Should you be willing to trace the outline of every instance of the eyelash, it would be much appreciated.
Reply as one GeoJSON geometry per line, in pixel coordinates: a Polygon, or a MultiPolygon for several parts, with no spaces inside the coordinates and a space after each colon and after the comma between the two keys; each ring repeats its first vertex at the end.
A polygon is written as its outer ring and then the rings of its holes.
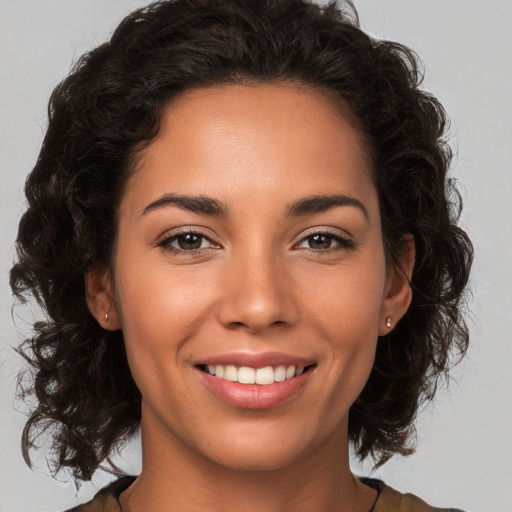
{"type": "Polygon", "coordinates": [[[197,231],[189,230],[182,230],[162,239],[157,243],[157,247],[159,247],[174,254],[185,254],[188,256],[192,256],[202,254],[205,249],[206,248],[202,248],[189,250],[173,247],[171,244],[182,236],[187,235],[194,235],[199,237],[201,241],[206,240],[215,246],[216,244],[208,237],[202,233],[197,231]]]}
{"type": "Polygon", "coordinates": [[[324,236],[340,244],[336,247],[331,247],[324,249],[316,249],[309,247],[304,249],[314,254],[329,254],[343,250],[350,250],[355,248],[356,244],[351,240],[338,234],[333,233],[328,231],[317,231],[309,234],[301,239],[297,246],[307,241],[315,236],[324,236]]]}
{"type": "MultiPolygon", "coordinates": [[[[201,232],[190,230],[184,230],[175,233],[159,241],[156,246],[174,254],[178,254],[192,256],[202,254],[206,248],[201,248],[188,250],[175,247],[170,245],[184,235],[194,235],[200,238],[201,241],[205,240],[218,247],[212,240],[201,232]]],[[[302,249],[317,255],[320,254],[330,254],[337,251],[354,249],[356,245],[353,241],[338,234],[327,231],[318,231],[309,234],[301,239],[294,247],[306,242],[314,236],[324,236],[339,244],[338,247],[322,249],[306,248],[302,249]]]]}

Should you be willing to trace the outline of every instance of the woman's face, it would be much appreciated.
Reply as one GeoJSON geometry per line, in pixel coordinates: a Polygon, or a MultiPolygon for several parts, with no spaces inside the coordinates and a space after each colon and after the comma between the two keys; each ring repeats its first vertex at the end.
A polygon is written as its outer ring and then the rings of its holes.
{"type": "Polygon", "coordinates": [[[405,287],[400,274],[387,268],[383,247],[378,200],[361,135],[351,122],[320,93],[300,86],[225,86],[189,91],[166,108],[159,136],[144,152],[134,175],[128,181],[119,211],[119,229],[115,255],[115,304],[109,312],[112,327],[122,326],[131,372],[143,396],[142,428],[161,449],[182,450],[232,469],[255,470],[282,468],[314,453],[331,453],[341,443],[347,444],[347,414],[368,378],[373,362],[378,335],[387,333],[386,317],[395,319],[403,313],[405,287]]]}

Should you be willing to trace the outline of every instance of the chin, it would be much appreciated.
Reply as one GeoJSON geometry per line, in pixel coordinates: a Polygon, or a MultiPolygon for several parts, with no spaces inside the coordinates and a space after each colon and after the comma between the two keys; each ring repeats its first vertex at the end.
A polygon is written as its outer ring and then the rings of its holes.
{"type": "Polygon", "coordinates": [[[258,449],[249,449],[245,450],[234,448],[236,449],[226,450],[217,456],[212,457],[211,461],[223,467],[228,470],[240,472],[269,472],[282,470],[291,466],[300,458],[299,453],[295,451],[268,449],[264,450],[258,449]]]}
{"type": "Polygon", "coordinates": [[[270,426],[261,426],[262,431],[254,432],[254,429],[248,429],[243,432],[225,432],[217,436],[218,442],[210,443],[199,450],[214,463],[228,469],[241,472],[263,472],[278,471],[292,466],[307,457],[308,453],[315,449],[316,444],[310,433],[302,432],[292,432],[288,429],[282,432],[278,432],[270,426]]]}

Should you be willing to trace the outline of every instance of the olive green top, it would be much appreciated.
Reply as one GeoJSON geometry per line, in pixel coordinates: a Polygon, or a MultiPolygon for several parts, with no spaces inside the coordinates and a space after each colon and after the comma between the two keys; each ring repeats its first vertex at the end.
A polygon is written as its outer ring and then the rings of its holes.
{"type": "MultiPolygon", "coordinates": [[[[370,512],[463,512],[456,509],[443,509],[432,507],[427,504],[422,500],[411,494],[403,494],[395,490],[378,480],[362,478],[362,481],[379,492],[378,498],[370,512]]],[[[92,500],[84,504],[69,510],[68,512],[122,512],[118,499],[119,495],[134,481],[135,477],[124,477],[117,480],[100,490],[92,500]]]]}

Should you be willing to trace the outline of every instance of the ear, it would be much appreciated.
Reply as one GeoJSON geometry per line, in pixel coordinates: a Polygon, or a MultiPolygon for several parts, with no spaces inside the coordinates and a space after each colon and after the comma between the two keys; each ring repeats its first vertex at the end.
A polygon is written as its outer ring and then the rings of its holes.
{"type": "Polygon", "coordinates": [[[412,276],[415,260],[415,247],[413,235],[408,234],[403,237],[401,246],[397,256],[398,262],[389,264],[386,285],[379,324],[379,336],[383,336],[389,333],[403,316],[409,307],[412,299],[412,293],[410,282],[412,276]]]}
{"type": "Polygon", "coordinates": [[[110,273],[107,269],[93,269],[88,271],[84,274],[86,298],[87,305],[91,313],[102,327],[107,330],[117,330],[121,327],[118,313],[114,298],[110,273]]]}

